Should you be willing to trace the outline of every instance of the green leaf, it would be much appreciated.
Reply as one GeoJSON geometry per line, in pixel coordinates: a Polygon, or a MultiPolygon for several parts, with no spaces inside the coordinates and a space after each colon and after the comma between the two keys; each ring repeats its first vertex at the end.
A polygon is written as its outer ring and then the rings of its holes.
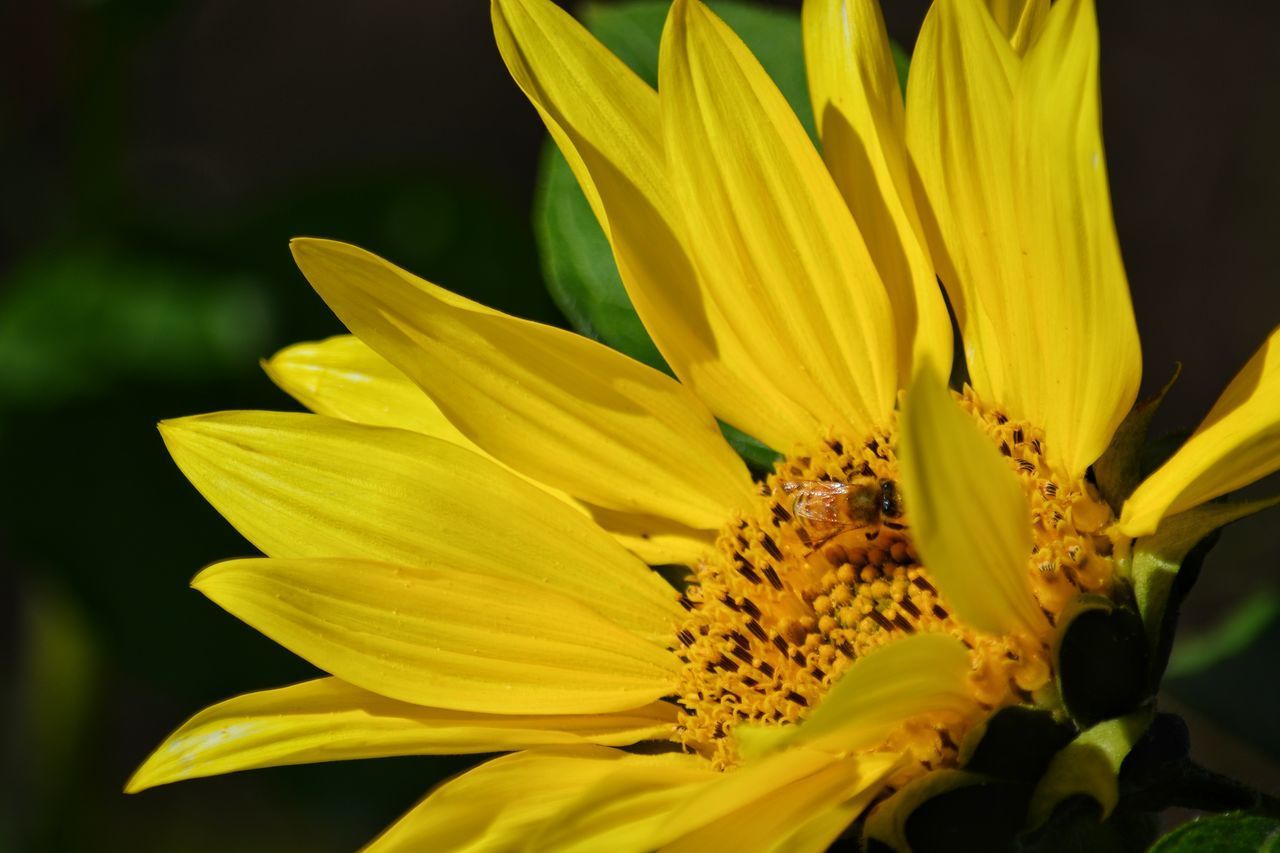
{"type": "Polygon", "coordinates": [[[653,88],[657,88],[660,38],[671,4],[665,0],[640,0],[636,2],[608,3],[590,3],[582,9],[581,19],[586,28],[612,52],[653,88]]]}
{"type": "Polygon", "coordinates": [[[1125,500],[1142,480],[1141,452],[1146,440],[1148,429],[1152,418],[1181,373],[1181,365],[1177,364],[1172,376],[1157,394],[1136,404],[1117,429],[1108,448],[1093,466],[1098,488],[1114,511],[1119,512],[1125,500]]]}
{"type": "MultiPolygon", "coordinates": [[[[806,74],[803,57],[803,38],[799,17],[795,12],[738,2],[711,1],[709,5],[747,45],[784,95],[811,137],[816,139],[812,109],[808,96],[806,74]]],[[[588,5],[582,13],[582,22],[598,39],[652,87],[657,88],[659,50],[662,31],[670,6],[669,0],[637,0],[633,2],[588,5]]]]}
{"type": "Polygon", "coordinates": [[[1210,537],[1223,526],[1280,503],[1280,498],[1242,502],[1224,502],[1207,504],[1165,519],[1154,534],[1136,541],[1130,569],[1134,593],[1152,650],[1152,683],[1158,682],[1168,660],[1180,602],[1194,582],[1204,555],[1212,544],[1210,537]]]}
{"type": "MultiPolygon", "coordinates": [[[[609,243],[565,159],[549,141],[540,166],[533,219],[548,291],[574,329],[655,368],[671,373],[638,317],[618,273],[609,243]]],[[[712,8],[742,37],[788,100],[811,137],[815,135],[812,109],[807,93],[800,22],[796,13],[731,2],[712,2],[712,8]]],[[[670,4],[665,0],[643,0],[629,3],[589,5],[582,14],[586,27],[651,86],[656,86],[660,37],[670,4]]],[[[755,471],[768,471],[780,454],[732,427],[721,425],[729,441],[755,471]]],[[[905,53],[894,54],[900,70],[905,68],[905,53]]]]}
{"type": "Polygon", "coordinates": [[[751,436],[724,422],[719,423],[721,431],[727,441],[744,460],[752,471],[758,474],[766,474],[772,471],[775,464],[782,459],[782,455],[751,436]]]}
{"type": "Polygon", "coordinates": [[[1099,818],[1104,820],[1109,816],[1119,800],[1118,774],[1125,758],[1147,729],[1153,715],[1150,709],[1145,708],[1124,717],[1105,721],[1086,730],[1055,755],[1032,795],[1028,816],[1031,827],[1039,826],[1048,820],[1059,805],[1069,798],[1085,794],[1100,806],[1099,818]]]}
{"type": "Polygon", "coordinates": [[[744,41],[787,99],[804,127],[812,139],[817,140],[814,118],[808,92],[806,72],[803,56],[803,37],[799,16],[793,12],[742,3],[718,2],[712,0],[711,7],[744,41]]]}
{"type": "Polygon", "coordinates": [[[670,370],[639,319],[619,275],[608,240],[562,154],[553,143],[548,142],[544,148],[534,206],[534,230],[541,252],[543,274],[552,299],[577,331],[670,375],[670,370]]]}
{"type": "Polygon", "coordinates": [[[1280,821],[1274,818],[1244,814],[1225,815],[1201,818],[1181,826],[1158,840],[1151,848],[1150,853],[1242,853],[1246,851],[1265,853],[1280,850],[1280,821]]]}
{"type": "Polygon", "coordinates": [[[1214,627],[1191,636],[1180,636],[1175,642],[1166,672],[1169,677],[1189,676],[1201,671],[1220,661],[1244,651],[1280,616],[1280,592],[1275,589],[1264,589],[1251,596],[1214,627]]]}
{"type": "Polygon", "coordinates": [[[895,69],[902,92],[905,94],[908,79],[910,60],[910,55],[896,42],[891,41],[890,45],[895,69]]]}

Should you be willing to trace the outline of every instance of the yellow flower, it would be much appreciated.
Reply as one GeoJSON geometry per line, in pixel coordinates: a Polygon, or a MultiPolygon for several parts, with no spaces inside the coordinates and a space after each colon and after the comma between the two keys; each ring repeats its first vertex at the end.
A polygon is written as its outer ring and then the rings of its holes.
{"type": "Polygon", "coordinates": [[[253,767],[372,756],[512,751],[442,785],[373,844],[373,849],[823,849],[880,795],[959,761],[960,744],[999,708],[1025,702],[1056,710],[1054,628],[1081,593],[1113,595],[1127,586],[1133,539],[1155,533],[1163,521],[1280,468],[1280,362],[1274,333],[1182,448],[1129,496],[1117,518],[1088,474],[1132,406],[1140,381],[1140,348],[1110,210],[1099,123],[1096,26],[1092,0],[937,0],[921,29],[904,106],[874,0],[806,0],[803,16],[807,69],[822,155],[744,44],[698,0],[675,0],[661,42],[659,91],[654,91],[548,0],[493,0],[494,27],[503,58],[565,155],[609,238],[629,296],[678,381],[582,337],[487,310],[349,245],[305,238],[292,244],[301,271],[356,336],[290,347],[264,365],[272,378],[316,414],[231,412],[165,422],[160,429],[179,468],[265,558],[220,562],[196,576],[195,588],[332,677],[229,699],[181,726],[139,769],[128,790],[253,767]],[[717,417],[787,454],[758,484],[721,437],[717,417]],[[970,385],[948,393],[953,328],[937,280],[944,282],[961,330],[970,385]],[[645,564],[689,566],[682,592],[645,564]]]}

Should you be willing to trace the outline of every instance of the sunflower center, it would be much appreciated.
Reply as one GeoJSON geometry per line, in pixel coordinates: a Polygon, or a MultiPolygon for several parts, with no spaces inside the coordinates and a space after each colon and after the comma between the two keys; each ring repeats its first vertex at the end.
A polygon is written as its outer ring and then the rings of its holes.
{"type": "MultiPolygon", "coordinates": [[[[987,707],[1034,701],[1038,692],[1051,688],[1050,638],[994,637],[973,630],[954,617],[911,543],[910,498],[899,486],[893,424],[866,437],[830,436],[811,451],[786,458],[759,487],[759,499],[720,533],[715,550],[697,566],[683,602],[689,613],[677,633],[679,653],[685,664],[678,696],[682,709],[677,739],[726,768],[737,761],[730,733],[738,723],[789,724],[801,720],[856,659],[875,648],[918,632],[945,631],[961,638],[971,647],[975,665],[970,687],[977,701],[987,707]]],[[[1041,607],[1053,622],[1068,602],[1083,592],[1107,594],[1113,575],[1109,540],[1100,534],[1112,515],[1090,485],[1058,476],[1046,461],[1042,432],[987,408],[967,391],[959,401],[983,427],[1027,489],[1034,546],[1028,561],[1028,581],[1041,607]]],[[[926,766],[952,765],[963,731],[915,725],[906,737],[915,756],[926,766]]]]}

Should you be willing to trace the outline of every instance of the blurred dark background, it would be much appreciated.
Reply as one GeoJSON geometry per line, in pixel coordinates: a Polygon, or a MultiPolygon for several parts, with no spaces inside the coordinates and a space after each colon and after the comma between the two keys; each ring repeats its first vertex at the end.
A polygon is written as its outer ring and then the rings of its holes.
{"type": "MultiPolygon", "coordinates": [[[[438,283],[520,316],[563,323],[544,289],[528,217],[543,128],[500,64],[483,0],[275,0],[13,0],[0,6],[0,534],[0,607],[4,625],[0,849],[344,850],[364,842],[441,778],[473,760],[412,758],[268,770],[185,783],[126,798],[119,790],[132,769],[178,723],[211,701],[308,677],[310,668],[185,587],[201,565],[252,550],[196,495],[169,461],[153,425],[161,418],[228,408],[293,408],[258,369],[257,361],[287,343],[337,333],[340,327],[292,266],[285,241],[302,233],[358,243],[438,283]]],[[[1180,360],[1185,370],[1156,427],[1192,426],[1280,317],[1275,251],[1280,211],[1280,160],[1274,154],[1280,123],[1280,8],[1274,4],[1101,1],[1106,142],[1116,213],[1143,339],[1148,391],[1160,387],[1180,360]]],[[[1192,717],[1198,753],[1207,765],[1274,787],[1280,751],[1278,544],[1273,515],[1228,530],[1191,598],[1177,677],[1168,682],[1169,701],[1192,717]]],[[[887,12],[893,36],[910,47],[926,3],[889,0],[887,12]]]]}

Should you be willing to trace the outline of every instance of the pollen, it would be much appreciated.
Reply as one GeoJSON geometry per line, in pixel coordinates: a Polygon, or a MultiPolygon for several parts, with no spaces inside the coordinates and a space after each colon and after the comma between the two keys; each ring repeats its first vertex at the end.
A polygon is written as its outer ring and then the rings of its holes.
{"type": "MultiPolygon", "coordinates": [[[[787,725],[801,721],[856,659],[874,649],[919,632],[948,632],[966,642],[974,662],[969,684],[978,707],[993,710],[1014,703],[1052,702],[1051,637],[997,637],[976,631],[955,617],[911,541],[910,496],[899,489],[894,423],[866,437],[830,435],[811,450],[783,459],[759,486],[758,499],[719,533],[715,549],[695,568],[682,602],[688,612],[677,632],[676,650],[684,664],[677,697],[681,710],[676,739],[724,769],[738,763],[731,732],[740,723],[787,725]]],[[[1102,532],[1113,518],[1089,482],[1073,482],[1049,464],[1042,430],[984,406],[968,388],[956,398],[986,432],[1027,491],[1033,546],[1026,565],[1030,586],[1051,626],[1069,601],[1082,593],[1109,593],[1113,575],[1110,541],[1102,532]]],[[[912,753],[919,767],[954,766],[964,733],[954,720],[908,720],[891,740],[912,753]]]]}

